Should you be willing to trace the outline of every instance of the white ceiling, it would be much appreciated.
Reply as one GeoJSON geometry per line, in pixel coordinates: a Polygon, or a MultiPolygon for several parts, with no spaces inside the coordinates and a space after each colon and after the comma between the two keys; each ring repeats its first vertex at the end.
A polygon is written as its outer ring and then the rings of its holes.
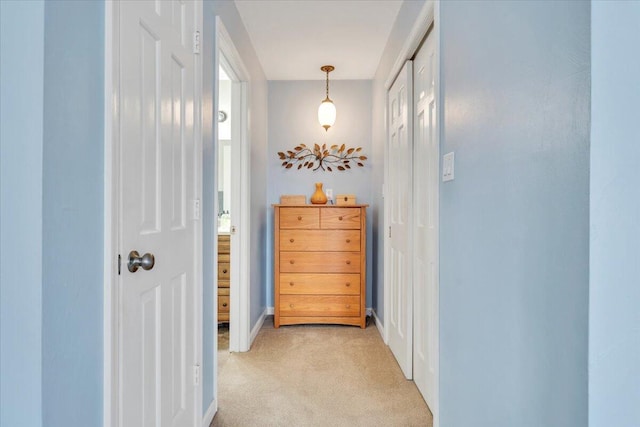
{"type": "Polygon", "coordinates": [[[334,65],[337,69],[330,74],[330,79],[372,79],[374,75],[393,24],[403,0],[234,0],[268,80],[322,80],[326,76],[319,68],[326,64],[334,65]]]}

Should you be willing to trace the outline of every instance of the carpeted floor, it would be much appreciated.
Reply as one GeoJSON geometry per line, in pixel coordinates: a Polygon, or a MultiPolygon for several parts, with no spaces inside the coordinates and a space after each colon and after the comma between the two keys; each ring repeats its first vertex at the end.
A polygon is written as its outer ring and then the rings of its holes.
{"type": "Polygon", "coordinates": [[[432,416],[414,383],[405,379],[398,365],[373,324],[364,330],[359,328],[342,326],[288,326],[275,329],[270,317],[261,330],[250,352],[225,354],[219,369],[219,410],[210,426],[297,426],[432,426],[432,416]]]}

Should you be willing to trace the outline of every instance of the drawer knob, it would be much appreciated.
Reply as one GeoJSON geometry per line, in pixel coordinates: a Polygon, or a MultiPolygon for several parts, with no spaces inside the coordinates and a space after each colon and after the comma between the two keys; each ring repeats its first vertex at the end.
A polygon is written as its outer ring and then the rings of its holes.
{"type": "Polygon", "coordinates": [[[343,217],[341,216],[340,215],[338,219],[341,221],[343,220],[343,217]]]}
{"type": "Polygon", "coordinates": [[[289,304],[290,308],[294,308],[294,304],[290,304],[290,306],[289,304]]]}
{"type": "Polygon", "coordinates": [[[347,303],[346,308],[349,309],[350,307],[349,303],[348,305],[347,303]]]}
{"type": "Polygon", "coordinates": [[[294,264],[295,261],[294,260],[290,260],[290,264],[294,264]]]}
{"type": "Polygon", "coordinates": [[[226,302],[222,304],[223,307],[227,307],[228,304],[226,302]]]}
{"type": "Polygon", "coordinates": [[[350,239],[346,239],[346,243],[350,243],[352,241],[350,239]]]}
{"type": "Polygon", "coordinates": [[[298,216],[297,218],[299,221],[302,220],[302,216],[298,216]]]}
{"type": "Polygon", "coordinates": [[[294,286],[294,282],[290,282],[290,284],[289,282],[290,286],[294,286]]]}
{"type": "Polygon", "coordinates": [[[223,269],[223,273],[225,274],[229,271],[227,269],[223,269]]]}
{"type": "Polygon", "coordinates": [[[351,284],[348,282],[346,283],[346,287],[350,287],[351,284]]]}
{"type": "Polygon", "coordinates": [[[348,259],[346,262],[347,265],[350,265],[351,263],[350,259],[349,261],[348,259]]]}
{"type": "Polygon", "coordinates": [[[293,243],[294,241],[293,237],[292,239],[291,237],[290,242],[293,243]]]}

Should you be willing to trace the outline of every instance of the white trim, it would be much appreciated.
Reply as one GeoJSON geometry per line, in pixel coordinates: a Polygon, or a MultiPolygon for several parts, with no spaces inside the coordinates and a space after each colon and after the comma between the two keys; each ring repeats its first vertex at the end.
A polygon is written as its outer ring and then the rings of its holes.
{"type": "Polygon", "coordinates": [[[398,74],[401,70],[406,60],[411,59],[414,55],[427,32],[428,29],[434,21],[435,2],[432,0],[428,0],[424,4],[414,24],[408,37],[403,45],[401,50],[395,61],[385,82],[385,88],[388,92],[398,74]]]}
{"type": "MultiPolygon", "coordinates": [[[[216,62],[213,66],[217,76],[217,71],[223,62],[229,67],[229,75],[238,85],[232,84],[232,99],[235,92],[239,96],[231,103],[240,104],[236,110],[232,104],[232,109],[239,111],[240,120],[234,122],[240,124],[236,131],[240,140],[240,160],[239,181],[236,175],[234,181],[239,183],[239,220],[232,219],[232,225],[236,226],[237,234],[238,248],[232,243],[231,269],[232,271],[230,289],[230,319],[229,348],[230,352],[242,352],[250,350],[250,263],[251,259],[250,244],[250,141],[248,125],[248,115],[249,97],[248,82],[250,78],[243,61],[220,17],[216,15],[216,62]]],[[[215,105],[216,118],[218,107],[218,98],[216,94],[215,105]]],[[[218,151],[218,140],[214,148],[218,151]]]]}
{"type": "Polygon", "coordinates": [[[376,312],[374,311],[373,310],[372,314],[375,324],[376,327],[382,339],[385,344],[389,344],[388,343],[384,336],[384,326],[382,322],[378,317],[376,312]]]}
{"type": "Polygon", "coordinates": [[[218,400],[214,399],[208,408],[202,419],[202,427],[208,427],[210,426],[217,411],[217,401],[218,400]]]}
{"type": "Polygon", "coordinates": [[[120,121],[117,97],[119,93],[119,2],[108,0],[105,5],[105,15],[104,124],[104,224],[103,237],[104,241],[103,316],[103,426],[120,425],[120,417],[118,391],[119,385],[119,331],[117,310],[119,301],[117,268],[119,243],[117,222],[119,205],[119,176],[117,169],[120,143],[118,130],[120,121]]]}
{"type": "Polygon", "coordinates": [[[265,307],[265,309],[254,326],[251,331],[250,341],[250,345],[252,345],[257,336],[261,329],[265,321],[268,314],[269,309],[265,307]]]}

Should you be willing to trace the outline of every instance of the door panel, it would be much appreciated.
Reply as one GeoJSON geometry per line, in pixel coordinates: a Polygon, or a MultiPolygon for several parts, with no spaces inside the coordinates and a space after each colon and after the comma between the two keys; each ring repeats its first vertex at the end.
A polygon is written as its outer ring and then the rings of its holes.
{"type": "Polygon", "coordinates": [[[389,308],[389,318],[384,320],[389,323],[389,345],[407,379],[412,379],[412,299],[411,242],[410,228],[411,224],[412,184],[411,180],[412,126],[411,104],[412,96],[412,61],[407,61],[388,93],[389,129],[389,144],[388,149],[389,173],[390,234],[389,238],[390,252],[390,277],[389,308]]]}
{"type": "Polygon", "coordinates": [[[439,174],[439,145],[436,115],[436,94],[435,90],[436,64],[435,38],[431,32],[415,57],[414,64],[414,169],[413,181],[414,185],[413,259],[414,263],[414,332],[413,363],[414,381],[432,411],[436,411],[438,347],[438,226],[439,174]]]}
{"type": "Polygon", "coordinates": [[[195,350],[196,276],[196,226],[187,216],[188,199],[197,198],[195,174],[199,166],[195,149],[195,80],[198,72],[191,44],[192,35],[196,28],[197,10],[193,1],[126,1],[120,3],[120,97],[119,102],[120,126],[120,179],[119,248],[123,261],[119,284],[121,299],[119,314],[120,355],[119,404],[121,411],[119,424],[123,426],[193,426],[196,422],[195,386],[192,379],[193,366],[198,362],[195,350]],[[127,255],[132,250],[155,255],[155,264],[151,270],[127,271],[127,255]]]}

